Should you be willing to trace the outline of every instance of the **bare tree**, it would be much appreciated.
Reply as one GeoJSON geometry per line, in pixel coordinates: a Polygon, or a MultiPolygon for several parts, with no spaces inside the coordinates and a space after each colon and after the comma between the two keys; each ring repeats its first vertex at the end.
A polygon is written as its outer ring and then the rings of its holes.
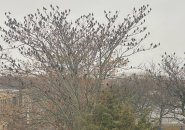
{"type": "Polygon", "coordinates": [[[115,70],[124,68],[129,61],[128,57],[142,51],[150,50],[157,47],[159,45],[151,44],[147,45],[143,44],[143,40],[151,33],[145,33],[146,27],[142,25],[145,21],[145,18],[151,10],[148,5],[146,6],[142,6],[138,11],[134,8],[132,13],[127,16],[122,23],[116,23],[119,12],[117,11],[114,13],[104,11],[107,23],[99,23],[94,17],[93,13],[89,13],[88,15],[84,15],[77,19],[71,22],[68,17],[70,10],[61,11],[58,6],[54,7],[52,4],[50,11],[44,7],[41,12],[38,8],[36,13],[24,17],[24,22],[18,22],[16,19],[12,18],[10,13],[5,13],[7,19],[5,28],[1,27],[2,37],[7,44],[6,47],[1,46],[1,56],[4,75],[8,73],[24,76],[26,75],[30,77],[33,76],[32,81],[30,85],[35,96],[33,101],[40,107],[37,120],[49,125],[54,129],[77,129],[74,122],[77,116],[78,116],[83,112],[92,109],[95,102],[99,97],[99,94],[102,88],[102,83],[107,77],[112,75],[115,70]],[[17,50],[24,58],[21,60],[13,57],[6,51],[17,50]]]}
{"type": "Polygon", "coordinates": [[[168,90],[168,85],[167,87],[166,82],[168,82],[168,79],[164,72],[160,66],[154,63],[151,63],[149,69],[146,69],[147,73],[148,77],[149,76],[151,84],[151,94],[150,99],[152,103],[154,109],[152,110],[154,111],[153,114],[155,119],[153,119],[159,121],[157,122],[160,128],[162,127],[162,121],[165,117],[169,115],[172,109],[170,103],[171,105],[174,101],[174,100],[171,96],[168,90]]]}
{"type": "Polygon", "coordinates": [[[184,87],[185,89],[184,82],[185,77],[184,72],[185,72],[184,65],[184,61],[183,59],[176,56],[174,52],[174,54],[170,54],[164,53],[166,54],[162,56],[162,62],[160,65],[161,68],[167,78],[166,82],[165,83],[167,87],[168,92],[173,100],[175,101],[170,104],[173,109],[173,111],[172,111],[174,114],[173,118],[177,119],[181,121],[184,121],[185,111],[185,94],[184,87]]]}

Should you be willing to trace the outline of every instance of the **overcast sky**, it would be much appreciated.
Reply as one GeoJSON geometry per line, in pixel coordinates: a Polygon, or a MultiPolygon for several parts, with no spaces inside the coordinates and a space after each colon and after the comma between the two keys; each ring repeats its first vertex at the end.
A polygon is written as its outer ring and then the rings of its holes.
{"type": "Polygon", "coordinates": [[[180,56],[185,56],[183,53],[185,52],[185,0],[0,0],[0,25],[3,25],[5,18],[4,13],[10,11],[14,17],[20,19],[29,13],[35,12],[37,8],[42,8],[43,6],[47,7],[51,4],[60,6],[60,8],[65,9],[71,9],[72,11],[70,16],[73,18],[79,17],[80,15],[90,13],[88,12],[93,12],[96,18],[101,21],[105,20],[103,16],[103,10],[109,10],[113,11],[117,10],[121,12],[120,13],[119,20],[122,20],[127,14],[131,12],[134,7],[138,8],[144,4],[149,4],[152,9],[152,11],[149,16],[146,17],[147,25],[149,30],[151,34],[149,38],[144,42],[153,43],[161,43],[161,46],[154,50],[142,53],[138,55],[131,58],[131,61],[138,64],[143,62],[143,61],[147,62],[152,60],[157,61],[164,52],[176,52],[180,56]]]}

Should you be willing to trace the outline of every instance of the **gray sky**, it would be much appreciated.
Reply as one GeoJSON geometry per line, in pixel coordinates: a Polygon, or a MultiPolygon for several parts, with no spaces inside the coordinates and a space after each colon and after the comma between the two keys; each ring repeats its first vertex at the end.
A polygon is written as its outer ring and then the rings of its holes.
{"type": "Polygon", "coordinates": [[[0,0],[0,25],[4,24],[5,17],[4,14],[5,12],[10,11],[13,17],[20,19],[29,13],[35,12],[37,8],[41,8],[44,6],[48,8],[50,4],[57,5],[63,9],[71,9],[72,11],[70,17],[75,18],[83,14],[86,14],[90,12],[94,13],[96,18],[101,21],[105,20],[103,16],[103,10],[109,10],[113,11],[117,10],[121,12],[120,13],[119,20],[122,20],[126,15],[132,11],[133,7],[137,8],[143,5],[149,4],[153,11],[146,18],[148,29],[151,33],[150,37],[144,42],[153,43],[161,43],[161,46],[154,50],[138,54],[137,56],[133,56],[131,59],[133,62],[138,64],[144,62],[154,60],[155,62],[159,60],[164,51],[169,52],[176,52],[180,56],[185,56],[183,54],[185,51],[185,0],[0,0]]]}

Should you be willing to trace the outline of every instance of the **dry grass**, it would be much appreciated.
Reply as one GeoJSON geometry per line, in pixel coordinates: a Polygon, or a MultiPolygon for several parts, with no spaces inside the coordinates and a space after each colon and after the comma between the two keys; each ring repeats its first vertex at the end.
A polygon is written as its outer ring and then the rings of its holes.
{"type": "MultiPolygon", "coordinates": [[[[180,128],[182,127],[179,125],[164,125],[162,128],[162,130],[182,130],[180,128]]],[[[183,125],[184,130],[185,130],[185,126],[183,125]]]]}

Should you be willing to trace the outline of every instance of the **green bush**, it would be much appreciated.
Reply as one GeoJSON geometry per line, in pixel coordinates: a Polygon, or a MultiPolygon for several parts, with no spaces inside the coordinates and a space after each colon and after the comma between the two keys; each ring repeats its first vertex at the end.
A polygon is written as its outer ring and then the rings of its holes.
{"type": "Polygon", "coordinates": [[[99,101],[97,105],[96,105],[91,113],[86,113],[80,117],[79,121],[80,123],[80,130],[148,130],[151,128],[151,124],[147,118],[148,117],[147,113],[140,116],[142,117],[138,118],[135,115],[135,113],[130,104],[120,103],[115,96],[115,95],[110,92],[106,92],[102,97],[102,100],[99,101]]]}

